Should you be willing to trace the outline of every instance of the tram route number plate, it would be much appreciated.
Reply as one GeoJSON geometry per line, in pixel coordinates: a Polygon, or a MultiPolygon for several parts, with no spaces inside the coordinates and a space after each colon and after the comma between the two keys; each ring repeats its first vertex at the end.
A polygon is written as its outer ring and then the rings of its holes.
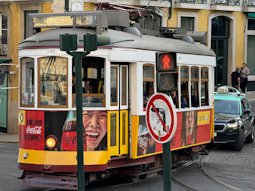
{"type": "Polygon", "coordinates": [[[47,54],[55,54],[56,52],[56,50],[54,49],[47,49],[47,54]]]}

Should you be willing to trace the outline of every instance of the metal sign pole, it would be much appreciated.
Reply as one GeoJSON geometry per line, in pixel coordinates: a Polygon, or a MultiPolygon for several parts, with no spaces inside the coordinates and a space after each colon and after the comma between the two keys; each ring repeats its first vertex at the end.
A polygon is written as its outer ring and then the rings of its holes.
{"type": "Polygon", "coordinates": [[[164,191],[171,191],[171,150],[170,141],[168,142],[163,144],[163,167],[164,183],[164,191]]]}
{"type": "Polygon", "coordinates": [[[66,52],[71,55],[75,58],[75,76],[76,80],[75,84],[76,98],[76,105],[77,125],[77,167],[78,175],[77,173],[78,179],[78,191],[85,191],[85,186],[84,163],[84,159],[83,152],[84,152],[83,148],[84,142],[83,137],[83,133],[82,112],[82,58],[91,52],[66,52]]]}

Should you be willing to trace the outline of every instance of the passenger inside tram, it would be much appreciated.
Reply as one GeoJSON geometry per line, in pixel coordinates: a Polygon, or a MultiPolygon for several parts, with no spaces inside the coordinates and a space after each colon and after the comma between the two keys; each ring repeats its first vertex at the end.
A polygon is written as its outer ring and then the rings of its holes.
{"type": "Polygon", "coordinates": [[[149,100],[153,94],[153,91],[151,87],[148,89],[147,96],[144,96],[144,106],[145,108],[149,100]]]}
{"type": "MultiPolygon", "coordinates": [[[[170,94],[173,100],[174,105],[178,108],[179,108],[178,103],[178,95],[177,97],[178,93],[177,91],[171,91],[170,94]]],[[[187,103],[183,96],[181,94],[181,108],[183,108],[187,107],[187,103]]]]}

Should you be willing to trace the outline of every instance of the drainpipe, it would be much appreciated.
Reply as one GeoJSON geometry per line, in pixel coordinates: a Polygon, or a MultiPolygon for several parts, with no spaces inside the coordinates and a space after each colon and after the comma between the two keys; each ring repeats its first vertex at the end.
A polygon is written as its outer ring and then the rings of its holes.
{"type": "Polygon", "coordinates": [[[69,12],[69,0],[65,0],[65,11],[68,12],[69,12]]]}
{"type": "Polygon", "coordinates": [[[169,8],[169,15],[170,15],[168,20],[170,20],[172,16],[172,0],[167,0],[170,2],[171,6],[169,8]]]}

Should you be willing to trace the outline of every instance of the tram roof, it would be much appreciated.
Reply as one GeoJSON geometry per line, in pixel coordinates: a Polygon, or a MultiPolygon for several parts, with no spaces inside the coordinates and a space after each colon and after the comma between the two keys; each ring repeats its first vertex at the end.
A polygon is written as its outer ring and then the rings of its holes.
{"type": "MultiPolygon", "coordinates": [[[[205,45],[197,43],[190,43],[182,40],[169,38],[158,37],[140,34],[138,35],[131,34],[127,32],[120,31],[109,29],[105,33],[104,31],[103,35],[110,36],[111,44],[106,46],[115,47],[132,48],[148,50],[161,51],[181,53],[193,54],[200,55],[215,56],[215,53],[205,45]]],[[[59,28],[57,29],[53,29],[34,34],[21,42],[20,43],[18,48],[21,49],[30,47],[60,47],[60,34],[64,34],[66,33],[73,34],[77,34],[77,38],[79,42],[78,46],[83,46],[83,36],[87,33],[96,34],[96,29],[78,28],[59,28]]]]}

